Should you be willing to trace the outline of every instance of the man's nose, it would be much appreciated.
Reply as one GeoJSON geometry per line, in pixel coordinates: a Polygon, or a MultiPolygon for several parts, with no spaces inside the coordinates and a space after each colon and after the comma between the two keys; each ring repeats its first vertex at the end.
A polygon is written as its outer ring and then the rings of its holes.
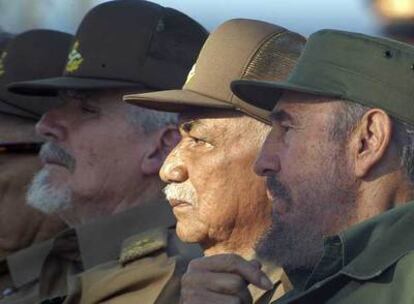
{"type": "Polygon", "coordinates": [[[279,172],[281,168],[280,160],[275,149],[273,149],[271,144],[266,141],[263,146],[255,162],[254,166],[254,170],[257,175],[262,176],[267,176],[279,172]]]}
{"type": "Polygon", "coordinates": [[[179,158],[176,154],[176,150],[173,150],[168,157],[167,157],[160,170],[160,176],[162,180],[166,183],[179,183],[184,182],[189,178],[187,169],[184,164],[179,158]]]}
{"type": "Polygon", "coordinates": [[[65,133],[65,129],[63,119],[60,114],[58,109],[53,109],[44,114],[40,120],[36,125],[36,133],[41,136],[47,140],[52,140],[59,141],[64,139],[65,133]]]}

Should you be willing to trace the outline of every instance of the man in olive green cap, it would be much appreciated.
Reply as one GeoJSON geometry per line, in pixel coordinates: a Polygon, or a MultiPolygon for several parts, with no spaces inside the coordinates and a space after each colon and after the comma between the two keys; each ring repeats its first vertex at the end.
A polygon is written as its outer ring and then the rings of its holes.
{"type": "MultiPolygon", "coordinates": [[[[266,195],[264,179],[255,175],[253,171],[253,163],[264,140],[270,129],[268,120],[269,112],[253,106],[249,108],[257,119],[252,118],[237,111],[242,102],[230,90],[231,80],[239,78],[247,79],[284,80],[293,67],[306,40],[298,34],[276,25],[254,20],[235,19],[226,22],[218,27],[208,38],[182,90],[172,90],[131,95],[125,96],[124,100],[137,105],[170,111],[179,112],[179,122],[182,139],[166,159],[160,171],[161,178],[168,184],[164,191],[177,219],[177,235],[185,242],[200,243],[206,256],[228,253],[239,255],[248,260],[255,256],[254,246],[270,227],[271,204],[266,195]]],[[[292,288],[281,268],[270,262],[263,265],[264,270],[269,276],[272,282],[272,291],[266,292],[251,286],[252,300],[256,303],[261,303],[278,298],[292,288]]],[[[237,284],[231,277],[226,280],[228,285],[237,284]]],[[[191,267],[197,267],[198,261],[192,260],[191,267]]],[[[192,284],[196,284],[198,278],[193,278],[192,284]]]]}
{"type": "Polygon", "coordinates": [[[30,270],[21,266],[20,262],[16,262],[15,257],[23,250],[27,251],[26,261],[34,266],[38,251],[34,244],[51,238],[66,227],[62,221],[55,215],[46,215],[26,204],[25,191],[33,176],[40,167],[40,163],[37,156],[41,143],[39,137],[35,135],[35,124],[46,110],[56,104],[58,100],[54,97],[44,97],[41,104],[37,97],[23,97],[8,92],[6,86],[11,82],[59,75],[64,66],[72,37],[70,34],[48,30],[33,30],[18,35],[9,41],[4,50],[0,52],[0,152],[1,156],[0,171],[0,277],[0,301],[10,297],[20,289],[21,278],[26,277],[30,270]]]}
{"type": "MultiPolygon", "coordinates": [[[[274,303],[413,303],[414,293],[412,286],[414,275],[414,233],[412,227],[414,216],[413,172],[414,161],[414,109],[412,100],[414,80],[414,47],[394,41],[341,31],[323,30],[311,35],[302,56],[286,82],[236,81],[232,83],[233,92],[247,103],[271,110],[272,130],[266,140],[255,166],[257,175],[266,177],[269,197],[273,200],[273,226],[258,246],[258,255],[264,259],[274,261],[285,268],[295,287],[293,291],[274,303]]],[[[216,257],[203,265],[222,280],[229,272],[255,284],[266,278],[258,267],[240,259],[238,261],[216,257]]],[[[227,303],[231,299],[244,299],[243,286],[227,290],[215,288],[212,293],[217,303],[227,303]]],[[[188,273],[188,279],[198,272],[188,273]]],[[[183,303],[200,303],[195,300],[183,303]]],[[[204,273],[206,280],[210,276],[204,273]]],[[[192,288],[188,284],[184,289],[192,288]]]]}
{"type": "Polygon", "coordinates": [[[181,270],[183,261],[201,253],[198,247],[181,244],[175,235],[175,220],[161,193],[163,184],[158,175],[161,164],[178,139],[175,114],[138,108],[122,102],[122,95],[135,91],[145,92],[163,89],[175,89],[182,86],[208,34],[204,28],[190,17],[174,9],[139,0],[117,0],[100,4],[87,13],[76,32],[63,73],[57,77],[10,84],[9,89],[18,93],[42,96],[57,94],[64,100],[64,104],[48,111],[37,125],[37,133],[47,141],[39,153],[44,166],[34,179],[28,193],[28,203],[48,213],[58,213],[72,228],[57,237],[42,257],[42,267],[31,277],[34,288],[40,291],[32,303],[68,296],[68,301],[91,303],[106,301],[127,301],[133,298],[146,303],[152,303],[163,297],[178,298],[177,275],[181,270]],[[109,265],[116,266],[109,281],[100,280],[109,265]],[[83,280],[101,283],[97,289],[82,289],[83,280]],[[175,289],[164,288],[168,282],[174,282],[175,289]],[[75,274],[81,274],[79,278],[68,280],[75,274]],[[181,260],[174,257],[180,253],[181,260]]]}

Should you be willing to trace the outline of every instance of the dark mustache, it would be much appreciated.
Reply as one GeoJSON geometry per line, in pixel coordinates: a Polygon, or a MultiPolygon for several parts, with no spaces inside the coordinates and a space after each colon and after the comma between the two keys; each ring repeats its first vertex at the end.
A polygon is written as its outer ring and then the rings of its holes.
{"type": "Polygon", "coordinates": [[[61,165],[68,168],[72,173],[75,167],[76,163],[75,158],[68,152],[63,148],[56,144],[52,142],[46,142],[42,147],[39,153],[39,156],[42,161],[45,162],[53,163],[61,165]]]}
{"type": "Polygon", "coordinates": [[[292,205],[292,198],[291,193],[288,188],[284,184],[279,181],[275,175],[271,175],[266,177],[266,185],[271,194],[274,199],[281,199],[283,200],[290,205],[292,205]]]}

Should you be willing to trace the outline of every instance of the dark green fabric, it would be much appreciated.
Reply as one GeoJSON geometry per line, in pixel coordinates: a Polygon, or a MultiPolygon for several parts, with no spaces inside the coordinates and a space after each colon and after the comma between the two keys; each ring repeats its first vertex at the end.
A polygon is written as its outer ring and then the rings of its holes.
{"type": "Polygon", "coordinates": [[[372,303],[393,303],[403,304],[414,303],[414,201],[403,206],[396,208],[376,217],[354,226],[337,236],[326,238],[324,255],[311,274],[303,272],[303,276],[308,275],[307,282],[303,289],[298,288],[274,303],[280,304],[295,303],[327,303],[331,304],[372,303]]]}
{"type": "Polygon", "coordinates": [[[11,93],[7,90],[7,86],[11,83],[21,81],[27,81],[35,79],[40,79],[58,76],[61,74],[65,66],[67,55],[73,35],[57,31],[49,30],[31,30],[16,36],[10,40],[3,52],[0,52],[0,113],[22,117],[37,120],[47,111],[52,107],[58,106],[61,102],[58,98],[50,96],[40,98],[32,96],[29,97],[11,93]]]}
{"type": "Polygon", "coordinates": [[[232,83],[233,92],[240,98],[252,104],[268,110],[273,108],[281,94],[286,90],[295,91],[312,94],[330,96],[356,102],[371,107],[381,108],[396,118],[414,125],[414,47],[389,39],[373,37],[361,34],[332,30],[322,30],[311,35],[295,68],[286,82],[236,81],[232,83]]]}

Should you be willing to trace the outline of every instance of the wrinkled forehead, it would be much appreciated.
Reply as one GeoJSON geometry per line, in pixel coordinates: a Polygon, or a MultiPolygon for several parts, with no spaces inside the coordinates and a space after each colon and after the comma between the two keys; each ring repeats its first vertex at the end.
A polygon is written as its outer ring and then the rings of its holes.
{"type": "Polygon", "coordinates": [[[317,111],[339,106],[338,105],[343,101],[335,98],[318,95],[309,94],[289,91],[285,91],[276,104],[271,113],[276,113],[281,111],[285,111],[295,113],[317,112],[317,111]]]}

